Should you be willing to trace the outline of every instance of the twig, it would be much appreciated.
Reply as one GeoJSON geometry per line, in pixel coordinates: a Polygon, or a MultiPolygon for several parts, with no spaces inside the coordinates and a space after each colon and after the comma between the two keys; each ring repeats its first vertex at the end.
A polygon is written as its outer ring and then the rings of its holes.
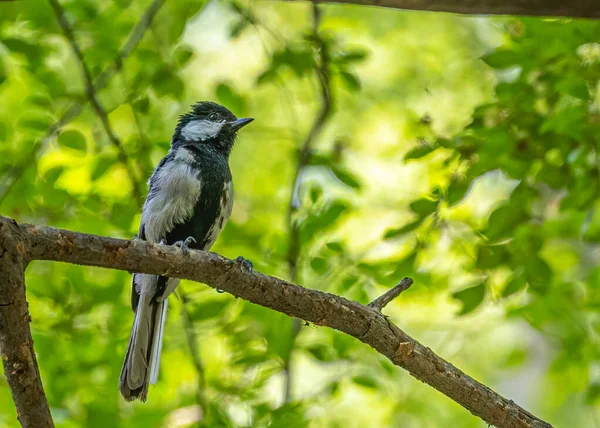
{"type": "Polygon", "coordinates": [[[75,39],[71,26],[65,14],[65,12],[58,0],[48,0],[54,10],[57,20],[75,55],[79,64],[85,84],[87,97],[100,120],[110,141],[117,150],[119,160],[126,168],[133,187],[133,192],[137,201],[140,201],[142,196],[140,182],[134,170],[129,162],[128,156],[124,149],[123,144],[112,128],[109,121],[107,113],[100,103],[96,90],[94,87],[92,77],[81,50],[75,39]]]}
{"type": "Polygon", "coordinates": [[[190,313],[188,312],[187,305],[190,299],[179,284],[177,292],[181,299],[182,304],[181,311],[181,316],[192,361],[198,376],[198,382],[196,390],[196,400],[201,409],[202,414],[202,418],[206,418],[207,408],[205,394],[206,385],[204,365],[203,364],[198,351],[198,345],[196,337],[196,331],[190,313]]]}
{"type": "Polygon", "coordinates": [[[403,279],[395,286],[382,295],[371,302],[367,306],[377,310],[380,312],[384,307],[403,292],[409,288],[413,284],[413,280],[407,277],[403,279]]]}
{"type": "MultiPolygon", "coordinates": [[[[95,80],[94,85],[95,90],[99,91],[107,86],[116,72],[121,69],[125,61],[137,46],[142,39],[163,4],[166,0],[154,0],[145,11],[131,32],[126,41],[115,57],[112,64],[105,69],[95,80]]],[[[83,109],[83,104],[72,103],[62,115],[58,121],[49,127],[45,134],[38,143],[34,145],[23,164],[12,167],[2,175],[5,183],[0,193],[0,206],[21,176],[23,171],[31,164],[30,160],[36,157],[39,151],[44,149],[47,144],[55,137],[58,132],[72,120],[80,114],[83,109]]]]}
{"type": "MultiPolygon", "coordinates": [[[[293,284],[275,277],[241,269],[238,262],[226,259],[218,254],[192,250],[184,256],[178,248],[153,244],[137,239],[130,241],[74,232],[62,229],[24,225],[16,226],[13,220],[0,216],[0,247],[6,253],[21,255],[25,263],[34,260],[49,260],[193,280],[222,290],[251,302],[318,325],[330,327],[357,338],[408,371],[412,376],[430,385],[491,425],[501,428],[551,428],[549,424],[469,376],[408,335],[378,311],[342,297],[293,284]]],[[[15,335],[22,333],[13,325],[4,334],[15,335]]],[[[11,271],[0,270],[0,278],[6,281],[11,271]]],[[[15,308],[9,302],[4,308],[15,308]]],[[[19,385],[11,385],[14,391],[19,385]]]]}
{"type": "MultiPolygon", "coordinates": [[[[312,5],[312,13],[313,23],[312,30],[314,50],[318,57],[315,69],[320,86],[321,106],[308,134],[303,142],[294,177],[292,190],[288,207],[287,219],[289,231],[289,240],[287,256],[288,270],[291,281],[298,282],[298,264],[301,248],[299,236],[299,225],[294,218],[300,207],[299,190],[302,183],[302,174],[305,168],[310,163],[314,141],[321,131],[332,111],[332,99],[329,74],[329,58],[327,48],[318,34],[320,22],[320,10],[315,1],[312,5]]],[[[288,355],[284,360],[285,383],[284,402],[289,402],[291,397],[292,379],[290,367],[291,357],[297,336],[301,329],[301,321],[295,318],[292,322],[291,337],[291,348],[288,355]]]]}

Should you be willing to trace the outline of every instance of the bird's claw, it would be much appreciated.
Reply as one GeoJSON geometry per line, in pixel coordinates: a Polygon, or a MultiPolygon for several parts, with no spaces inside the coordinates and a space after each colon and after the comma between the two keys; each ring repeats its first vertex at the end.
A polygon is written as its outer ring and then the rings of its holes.
{"type": "Polygon", "coordinates": [[[253,271],[253,265],[251,261],[241,256],[240,256],[235,259],[236,263],[240,264],[243,270],[248,273],[252,273],[253,271]]]}
{"type": "Polygon", "coordinates": [[[183,252],[187,254],[189,249],[189,245],[192,243],[196,243],[197,242],[195,238],[191,236],[190,236],[185,239],[186,240],[181,241],[178,241],[173,244],[175,247],[180,248],[183,252]]]}
{"type": "MultiPolygon", "coordinates": [[[[251,261],[244,258],[245,257],[239,256],[233,261],[237,264],[242,268],[242,270],[248,273],[252,273],[253,271],[253,265],[251,261]]],[[[224,291],[216,287],[216,291],[219,293],[224,293],[224,291]]]]}

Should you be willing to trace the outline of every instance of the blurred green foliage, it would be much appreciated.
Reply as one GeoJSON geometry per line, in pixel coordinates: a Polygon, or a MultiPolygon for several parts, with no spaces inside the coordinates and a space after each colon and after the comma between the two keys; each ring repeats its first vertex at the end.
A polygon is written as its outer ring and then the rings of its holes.
{"type": "MultiPolygon", "coordinates": [[[[302,283],[366,303],[405,276],[414,277],[415,285],[385,310],[402,328],[471,375],[557,426],[592,426],[600,421],[600,198],[600,24],[589,21],[461,17],[438,13],[413,13],[363,7],[325,5],[318,36],[330,55],[328,70],[333,89],[333,114],[317,141],[299,191],[302,283]]],[[[357,341],[336,332],[308,325],[294,342],[291,338],[292,319],[194,283],[183,283],[197,337],[197,351],[206,374],[203,403],[198,403],[198,377],[180,315],[181,303],[174,299],[168,322],[159,384],[151,389],[148,404],[125,404],[118,394],[117,380],[130,329],[129,274],[53,263],[35,263],[27,270],[27,288],[36,350],[45,388],[58,427],[133,426],[320,426],[484,427],[484,423],[357,341]],[[283,404],[283,364],[292,353],[293,401],[283,404]]],[[[257,120],[242,133],[230,161],[237,195],[233,215],[214,249],[227,257],[247,256],[261,272],[286,277],[286,215],[299,148],[319,107],[310,5],[271,2],[165,1],[137,48],[121,62],[114,59],[150,2],[78,0],[62,3],[94,79],[107,69],[117,70],[98,96],[141,184],[167,150],[177,116],[196,100],[209,99],[224,103],[239,116],[251,115],[257,120]]],[[[0,2],[0,213],[21,221],[128,238],[136,233],[142,200],[133,198],[131,178],[86,98],[79,67],[48,3],[35,1],[35,7],[21,2],[0,2]],[[43,136],[72,105],[83,107],[52,139],[43,136]]],[[[18,426],[5,378],[0,379],[0,426],[18,426]]]]}

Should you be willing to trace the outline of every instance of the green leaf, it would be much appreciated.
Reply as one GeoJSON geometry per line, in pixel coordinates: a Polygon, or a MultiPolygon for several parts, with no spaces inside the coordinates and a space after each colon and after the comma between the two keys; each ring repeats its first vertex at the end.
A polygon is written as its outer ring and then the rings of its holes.
{"type": "Polygon", "coordinates": [[[61,146],[69,148],[74,150],[81,151],[86,151],[87,147],[85,137],[79,131],[75,130],[69,130],[62,132],[59,136],[58,141],[61,146]]]}
{"type": "Polygon", "coordinates": [[[470,188],[470,183],[466,180],[457,180],[453,179],[450,184],[446,192],[446,200],[449,206],[451,206],[459,202],[463,199],[470,188]]]}
{"type": "Polygon", "coordinates": [[[484,233],[491,241],[495,241],[509,237],[518,225],[528,220],[529,216],[525,211],[525,207],[516,203],[510,203],[495,210],[490,216],[487,227],[484,231],[484,233]]]}
{"type": "Polygon", "coordinates": [[[483,282],[479,284],[454,293],[453,293],[452,297],[462,303],[462,308],[459,313],[459,315],[464,315],[469,313],[476,309],[483,301],[485,296],[486,289],[485,288],[485,284],[483,282]]]}
{"type": "Polygon", "coordinates": [[[143,96],[133,101],[133,106],[135,110],[142,114],[148,114],[148,113],[150,109],[150,101],[148,97],[147,96],[143,96]]]}
{"type": "Polygon", "coordinates": [[[495,268],[509,260],[509,254],[505,245],[499,245],[489,246],[485,245],[479,247],[477,256],[476,265],[479,269],[491,269],[495,268]]]}
{"type": "Polygon", "coordinates": [[[152,79],[152,85],[158,96],[170,96],[175,99],[179,99],[183,95],[184,89],[184,85],[180,78],[167,69],[162,69],[155,73],[152,79]]]}
{"type": "Polygon", "coordinates": [[[392,239],[410,232],[418,228],[424,221],[424,217],[412,222],[407,224],[397,229],[390,229],[386,231],[384,235],[384,239],[392,239]]]}
{"type": "Polygon", "coordinates": [[[378,385],[376,379],[371,376],[365,375],[358,375],[353,377],[352,376],[352,381],[357,384],[364,387],[373,389],[377,389],[378,385]]]}
{"type": "Polygon", "coordinates": [[[522,61],[522,55],[514,51],[505,49],[499,49],[495,51],[482,57],[483,61],[490,66],[496,69],[502,69],[517,65],[522,61]]]}
{"type": "Polygon", "coordinates": [[[531,289],[541,294],[545,294],[548,290],[550,286],[552,278],[552,271],[548,263],[539,257],[535,256],[524,261],[525,269],[525,274],[528,283],[531,289]]]}
{"type": "Polygon", "coordinates": [[[361,83],[359,77],[354,73],[347,71],[343,70],[339,72],[339,74],[343,83],[350,91],[359,91],[361,88],[361,83]]]}
{"type": "Polygon", "coordinates": [[[35,106],[41,107],[45,109],[51,108],[52,104],[52,100],[46,96],[44,95],[38,94],[34,94],[29,96],[25,99],[25,102],[29,103],[35,106]]]}
{"type": "Polygon", "coordinates": [[[7,39],[2,39],[2,43],[12,52],[22,54],[26,56],[30,60],[37,60],[42,52],[40,47],[22,39],[12,38],[5,38],[7,39]]]}
{"type": "Polygon", "coordinates": [[[21,117],[17,123],[19,127],[36,131],[46,131],[52,124],[51,118],[47,116],[35,115],[30,115],[21,117]]]}
{"type": "Polygon", "coordinates": [[[433,152],[438,149],[438,146],[433,144],[420,144],[420,145],[412,149],[404,155],[404,160],[417,159],[421,158],[433,152]]]}
{"type": "Polygon", "coordinates": [[[97,157],[94,167],[91,174],[91,180],[94,181],[102,177],[111,167],[117,163],[117,159],[111,155],[103,155],[97,157]]]}
{"type": "Polygon", "coordinates": [[[413,202],[409,205],[412,211],[422,216],[426,216],[436,211],[438,205],[438,201],[436,201],[426,198],[422,198],[413,202]]]}
{"type": "Polygon", "coordinates": [[[501,296],[503,297],[507,297],[525,288],[526,284],[526,280],[522,277],[516,277],[518,278],[514,278],[508,282],[502,291],[501,296]]]}
{"type": "Polygon", "coordinates": [[[56,181],[60,177],[64,170],[64,166],[57,166],[53,168],[52,168],[45,173],[43,177],[43,178],[46,183],[46,184],[53,185],[56,181]]]}
{"type": "Polygon", "coordinates": [[[313,271],[318,274],[322,275],[328,271],[329,265],[326,259],[325,259],[321,257],[316,257],[311,260],[310,265],[313,271]]]}
{"type": "Polygon", "coordinates": [[[358,179],[352,174],[348,171],[340,167],[336,166],[331,168],[332,172],[336,177],[339,180],[347,186],[357,190],[361,188],[361,185],[358,179]]]}
{"type": "Polygon", "coordinates": [[[319,361],[324,362],[328,362],[335,361],[337,357],[336,351],[330,346],[323,344],[313,344],[305,348],[311,355],[319,361]]]}
{"type": "Polygon", "coordinates": [[[311,201],[313,205],[317,203],[322,196],[323,192],[322,188],[318,185],[314,185],[310,188],[309,195],[310,201],[311,201]]]}
{"type": "Polygon", "coordinates": [[[334,252],[341,253],[342,253],[344,249],[341,243],[337,241],[333,241],[335,242],[329,242],[325,244],[328,249],[334,252]]]}
{"type": "Polygon", "coordinates": [[[230,38],[234,39],[239,37],[242,33],[248,26],[250,22],[246,19],[243,18],[236,21],[230,26],[229,30],[229,34],[230,38]]]}
{"type": "Polygon", "coordinates": [[[175,50],[174,55],[175,63],[179,69],[187,64],[189,60],[193,57],[194,51],[190,47],[184,46],[180,46],[175,50]]]}
{"type": "Polygon", "coordinates": [[[322,231],[334,225],[337,221],[348,208],[348,207],[343,201],[335,201],[327,206],[317,214],[305,220],[300,227],[300,233],[302,242],[307,243],[316,237],[322,231]]]}
{"type": "Polygon", "coordinates": [[[341,64],[345,64],[364,61],[368,55],[368,51],[361,49],[352,49],[350,50],[346,50],[338,53],[334,58],[334,62],[341,64]]]}

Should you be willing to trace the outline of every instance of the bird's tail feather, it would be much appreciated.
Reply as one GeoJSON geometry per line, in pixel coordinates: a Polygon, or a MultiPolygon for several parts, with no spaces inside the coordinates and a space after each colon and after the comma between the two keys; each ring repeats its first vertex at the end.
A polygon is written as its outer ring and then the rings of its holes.
{"type": "Polygon", "coordinates": [[[146,401],[149,383],[156,383],[159,367],[163,333],[167,309],[167,299],[160,303],[150,294],[143,294],[140,298],[137,307],[127,350],[120,377],[119,384],[121,393],[127,401],[138,399],[146,401]]]}

